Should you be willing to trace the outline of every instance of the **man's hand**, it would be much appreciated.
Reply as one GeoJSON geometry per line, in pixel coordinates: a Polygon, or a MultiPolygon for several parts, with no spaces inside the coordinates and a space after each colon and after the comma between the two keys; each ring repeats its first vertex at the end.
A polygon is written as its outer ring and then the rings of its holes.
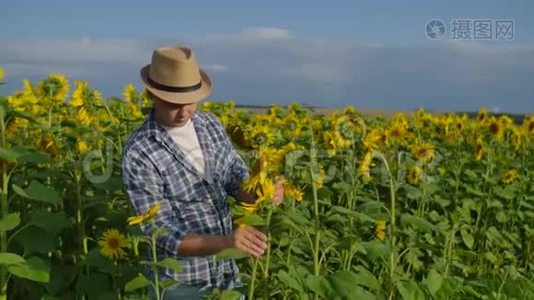
{"type": "Polygon", "coordinates": [[[277,179],[275,183],[275,192],[272,200],[274,205],[278,205],[282,203],[284,194],[283,181],[284,180],[277,179]]]}
{"type": "Polygon", "coordinates": [[[251,226],[246,226],[237,228],[230,236],[232,245],[232,247],[243,251],[256,258],[258,258],[263,255],[265,250],[267,247],[267,238],[265,234],[251,226]]]}

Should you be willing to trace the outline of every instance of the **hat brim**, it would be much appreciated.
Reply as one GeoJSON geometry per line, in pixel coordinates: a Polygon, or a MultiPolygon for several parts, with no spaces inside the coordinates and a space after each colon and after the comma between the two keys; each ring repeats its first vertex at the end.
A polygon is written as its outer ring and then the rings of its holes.
{"type": "Polygon", "coordinates": [[[148,81],[148,76],[149,72],[150,64],[143,67],[140,72],[141,78],[146,89],[159,98],[165,101],[178,104],[184,104],[195,103],[200,101],[204,99],[210,95],[212,90],[212,84],[209,76],[201,69],[199,70],[200,72],[202,83],[201,87],[197,90],[190,92],[169,92],[160,90],[152,86],[148,81]]]}

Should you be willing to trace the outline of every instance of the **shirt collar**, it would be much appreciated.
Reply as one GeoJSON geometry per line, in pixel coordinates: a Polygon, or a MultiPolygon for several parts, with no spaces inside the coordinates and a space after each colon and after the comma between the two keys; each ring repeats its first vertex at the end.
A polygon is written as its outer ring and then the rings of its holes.
{"type": "MultiPolygon", "coordinates": [[[[164,127],[162,126],[156,121],[155,116],[155,108],[152,108],[149,113],[147,122],[146,127],[147,125],[147,130],[149,134],[154,136],[156,140],[160,141],[164,140],[164,137],[167,133],[164,127]]],[[[197,110],[192,116],[190,121],[194,121],[196,123],[201,122],[201,118],[199,118],[199,113],[197,110]]]]}

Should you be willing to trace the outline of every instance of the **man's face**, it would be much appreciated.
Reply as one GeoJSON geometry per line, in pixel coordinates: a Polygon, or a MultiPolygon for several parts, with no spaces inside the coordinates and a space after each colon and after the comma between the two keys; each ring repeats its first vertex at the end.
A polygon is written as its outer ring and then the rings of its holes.
{"type": "Polygon", "coordinates": [[[185,125],[188,121],[194,114],[197,108],[197,103],[180,104],[176,104],[165,101],[154,95],[149,92],[149,97],[154,101],[155,115],[156,121],[165,126],[172,127],[180,127],[185,125]]]}

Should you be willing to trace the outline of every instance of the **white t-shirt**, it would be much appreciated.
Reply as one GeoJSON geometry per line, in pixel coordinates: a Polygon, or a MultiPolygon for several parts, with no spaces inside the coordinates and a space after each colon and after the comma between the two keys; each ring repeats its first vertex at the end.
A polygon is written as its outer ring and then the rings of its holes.
{"type": "Polygon", "coordinates": [[[167,131],[173,140],[178,146],[180,150],[184,153],[186,157],[193,166],[203,175],[205,167],[203,155],[193,123],[193,122],[190,118],[185,125],[181,127],[173,127],[163,126],[167,131]]]}

